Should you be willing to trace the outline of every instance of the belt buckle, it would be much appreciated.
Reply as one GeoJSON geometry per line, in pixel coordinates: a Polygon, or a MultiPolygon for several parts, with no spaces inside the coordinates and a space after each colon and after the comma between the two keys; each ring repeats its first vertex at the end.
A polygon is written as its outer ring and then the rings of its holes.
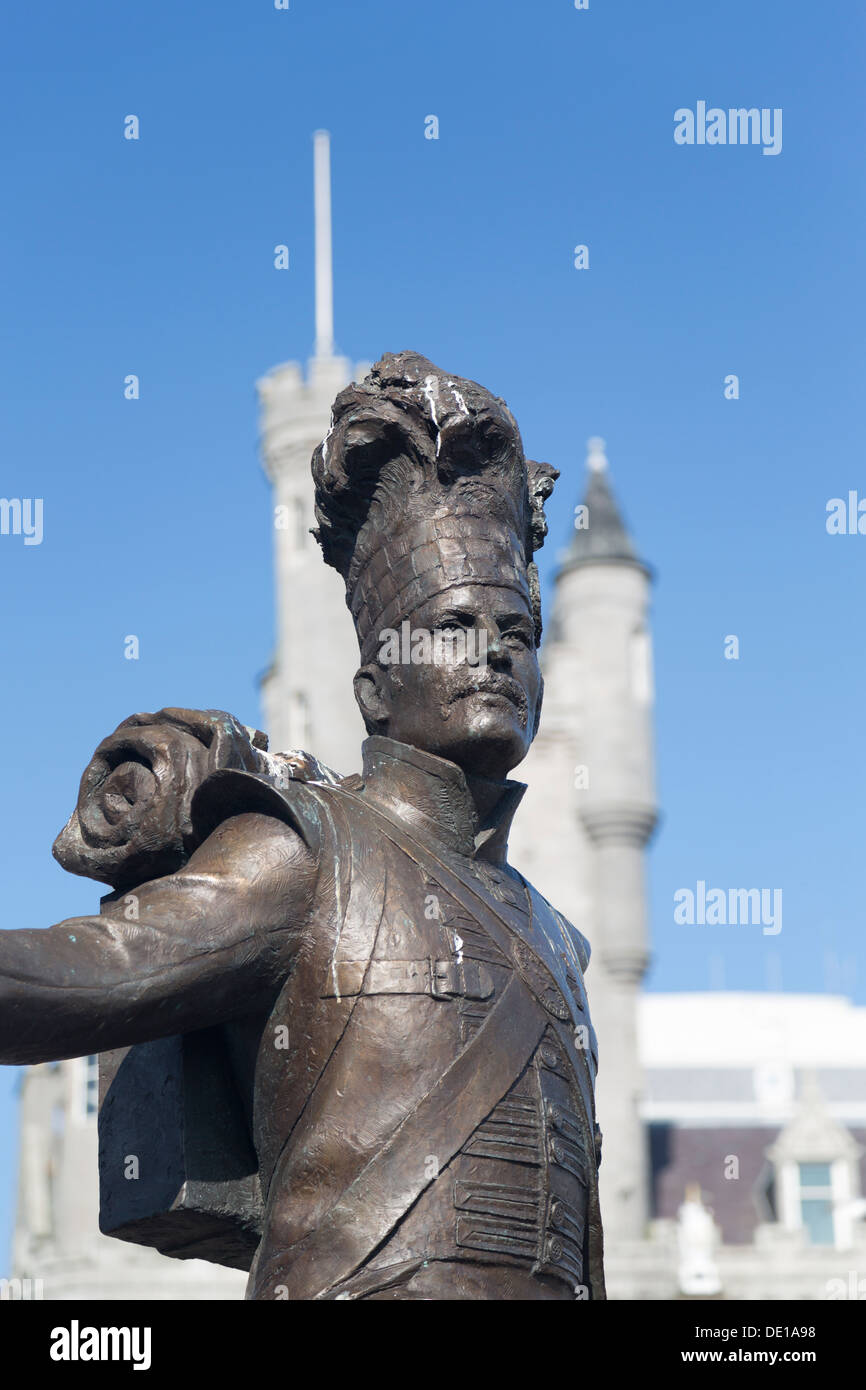
{"type": "Polygon", "coordinates": [[[431,996],[436,999],[447,1000],[464,992],[460,981],[455,981],[454,976],[455,967],[459,969],[455,962],[445,959],[437,959],[430,956],[429,960],[431,996]]]}

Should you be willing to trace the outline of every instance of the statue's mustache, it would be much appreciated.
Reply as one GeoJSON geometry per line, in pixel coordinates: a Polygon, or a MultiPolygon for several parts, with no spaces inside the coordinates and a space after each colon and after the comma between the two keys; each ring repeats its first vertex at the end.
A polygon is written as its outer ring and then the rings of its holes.
{"type": "Polygon", "coordinates": [[[489,672],[484,677],[480,675],[462,680],[448,696],[448,706],[452,705],[458,700],[476,693],[489,693],[501,695],[510,700],[517,708],[525,726],[528,716],[528,703],[524,690],[517,681],[501,673],[489,672]]]}

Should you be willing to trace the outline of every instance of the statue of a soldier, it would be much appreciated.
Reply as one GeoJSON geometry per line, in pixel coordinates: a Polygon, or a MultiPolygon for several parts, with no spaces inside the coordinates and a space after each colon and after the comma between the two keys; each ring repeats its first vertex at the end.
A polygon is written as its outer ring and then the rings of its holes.
{"type": "Polygon", "coordinates": [[[532,557],[545,535],[543,507],[557,472],[525,459],[517,424],[501,399],[411,353],[384,356],[364,381],[339,393],[327,436],[313,456],[319,543],[344,580],[362,656],[354,687],[367,730],[361,774],[339,779],[306,754],[267,755],[265,741],[223,713],[173,710],[128,719],[97,751],[82,781],[77,809],[54,848],[61,864],[112,885],[99,916],[70,919],[48,930],[0,933],[0,1062],[32,1063],[130,1047],[215,1029],[223,1039],[254,1152],[263,1211],[247,1296],[256,1299],[563,1299],[604,1297],[597,1177],[600,1141],[594,1113],[595,1047],[583,983],[589,945],[506,861],[508,830],[524,787],[506,779],[533,742],[541,706],[539,588],[532,557]]]}

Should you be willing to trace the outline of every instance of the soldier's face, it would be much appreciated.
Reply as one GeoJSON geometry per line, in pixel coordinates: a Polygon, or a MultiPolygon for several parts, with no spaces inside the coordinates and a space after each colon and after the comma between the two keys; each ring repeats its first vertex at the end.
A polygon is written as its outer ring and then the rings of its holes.
{"type": "Polygon", "coordinates": [[[533,617],[525,600],[512,589],[480,585],[465,585],[439,594],[420,607],[398,633],[399,643],[390,651],[391,660],[383,661],[384,647],[380,647],[379,675],[364,682],[358,693],[363,710],[365,695],[374,701],[381,731],[390,737],[454,761],[468,773],[501,778],[524,758],[536,732],[542,684],[535,646],[533,617]]]}

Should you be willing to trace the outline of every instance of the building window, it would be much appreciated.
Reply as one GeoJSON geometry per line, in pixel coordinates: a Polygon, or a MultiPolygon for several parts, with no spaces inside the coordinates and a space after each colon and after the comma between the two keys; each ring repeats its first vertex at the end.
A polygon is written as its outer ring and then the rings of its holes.
{"type": "Polygon", "coordinates": [[[294,543],[296,551],[302,552],[308,549],[310,539],[309,534],[309,523],[304,499],[296,496],[293,500],[294,522],[294,543]]]}
{"type": "Polygon", "coordinates": [[[84,1060],[83,1095],[83,1108],[86,1118],[94,1117],[98,1114],[99,1084],[98,1055],[89,1055],[84,1060]]]}
{"type": "Polygon", "coordinates": [[[798,1167],[800,1213],[802,1226],[809,1243],[813,1245],[835,1245],[833,1190],[831,1164],[823,1162],[799,1162],[798,1167]]]}
{"type": "Polygon", "coordinates": [[[630,645],[630,675],[632,696],[639,705],[648,706],[653,702],[653,685],[652,652],[649,632],[641,626],[631,634],[630,645]]]}
{"type": "Polygon", "coordinates": [[[852,1134],[831,1114],[822,1095],[814,1072],[805,1072],[801,1078],[799,1099],[791,1118],[766,1152],[776,1174],[780,1224],[789,1232],[797,1232],[804,1244],[823,1248],[850,1249],[856,1242],[855,1222],[860,1189],[859,1166],[861,1151],[852,1134]]]}

